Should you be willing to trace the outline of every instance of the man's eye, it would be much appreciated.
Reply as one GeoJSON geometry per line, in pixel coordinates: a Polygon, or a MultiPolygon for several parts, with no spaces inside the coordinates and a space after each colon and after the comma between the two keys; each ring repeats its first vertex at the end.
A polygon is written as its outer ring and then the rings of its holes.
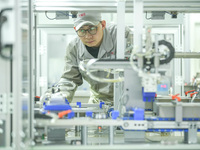
{"type": "Polygon", "coordinates": [[[95,27],[91,27],[90,30],[95,30],[96,28],[95,27]]]}
{"type": "Polygon", "coordinates": [[[84,32],[86,31],[82,29],[81,31],[80,29],[80,32],[84,32]]]}

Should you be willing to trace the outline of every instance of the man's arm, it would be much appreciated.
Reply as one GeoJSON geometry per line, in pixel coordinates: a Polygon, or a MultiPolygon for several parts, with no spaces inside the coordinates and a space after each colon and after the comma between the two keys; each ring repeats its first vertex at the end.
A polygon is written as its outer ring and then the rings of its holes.
{"type": "Polygon", "coordinates": [[[77,60],[78,56],[78,52],[75,44],[74,43],[70,43],[67,48],[66,53],[65,60],[65,64],[64,71],[59,82],[58,81],[58,85],[60,85],[61,89],[60,87],[61,93],[62,93],[66,96],[69,102],[71,102],[73,99],[74,94],[78,86],[80,86],[83,82],[81,73],[79,71],[79,65],[77,60]]]}

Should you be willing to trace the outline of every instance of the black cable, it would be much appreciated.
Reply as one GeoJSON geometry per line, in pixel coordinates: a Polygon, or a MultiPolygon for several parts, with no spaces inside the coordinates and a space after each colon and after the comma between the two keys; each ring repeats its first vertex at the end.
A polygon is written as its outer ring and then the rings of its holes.
{"type": "MultiPolygon", "coordinates": [[[[12,55],[8,56],[5,56],[2,51],[4,49],[9,48],[11,52],[12,50],[13,52],[13,45],[12,44],[8,44],[0,48],[0,54],[1,58],[8,60],[12,60],[12,55]]],[[[1,43],[0,45],[1,47],[1,43]]],[[[10,54],[11,54],[11,53],[10,52],[10,54]]]]}
{"type": "Polygon", "coordinates": [[[161,60],[160,59],[160,64],[164,64],[168,63],[174,58],[175,50],[173,46],[172,47],[171,43],[164,40],[162,40],[158,42],[159,47],[161,45],[165,45],[169,50],[169,57],[165,58],[167,59],[161,60]]]}
{"type": "Polygon", "coordinates": [[[57,18],[56,17],[54,18],[49,18],[47,14],[47,11],[45,11],[45,15],[49,20],[53,20],[57,18]]]}
{"type": "Polygon", "coordinates": [[[12,44],[8,44],[4,46],[2,44],[2,36],[1,38],[2,34],[2,31],[1,33],[3,22],[4,24],[7,20],[7,17],[3,16],[3,14],[5,11],[9,11],[13,9],[11,8],[4,8],[6,9],[2,9],[0,12],[0,56],[4,59],[12,60],[12,56],[5,56],[2,51],[3,49],[8,48],[9,48],[11,52],[13,49],[13,45],[12,44]]]}
{"type": "MultiPolygon", "coordinates": [[[[162,45],[166,46],[169,50],[169,56],[165,56],[165,57],[166,58],[161,60],[160,58],[160,64],[164,64],[168,63],[173,59],[175,54],[175,50],[173,46],[171,45],[172,44],[164,40],[160,40],[162,41],[158,41],[158,44],[159,46],[162,45]]],[[[144,58],[144,62],[143,62],[145,65],[146,67],[147,65],[146,69],[149,70],[151,69],[153,64],[154,64],[154,57],[150,58],[151,59],[144,58]]],[[[154,42],[152,47],[153,49],[155,48],[155,44],[154,42]]]]}
{"type": "MultiPolygon", "coordinates": [[[[158,40],[158,44],[159,46],[162,45],[166,46],[169,50],[169,56],[167,57],[166,55],[165,58],[166,59],[160,60],[160,64],[164,64],[168,63],[173,59],[175,54],[175,50],[173,46],[172,47],[171,43],[164,40],[160,40],[159,42],[158,40]]],[[[154,42],[152,48],[154,49],[155,48],[155,44],[154,42]]],[[[153,59],[152,57],[151,62],[153,65],[154,59],[153,61],[154,57],[153,59]]]]}

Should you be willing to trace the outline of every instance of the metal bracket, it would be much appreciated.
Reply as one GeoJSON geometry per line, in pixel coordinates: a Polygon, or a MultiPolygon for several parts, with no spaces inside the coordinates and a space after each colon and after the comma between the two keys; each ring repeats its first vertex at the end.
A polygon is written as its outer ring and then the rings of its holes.
{"type": "Polygon", "coordinates": [[[11,93],[9,94],[3,93],[5,94],[0,94],[0,113],[11,113],[9,114],[13,113],[13,97],[11,93]]]}
{"type": "Polygon", "coordinates": [[[182,103],[180,102],[176,102],[175,107],[175,120],[178,124],[177,125],[179,126],[179,123],[182,122],[183,118],[183,110],[182,103]]]}
{"type": "Polygon", "coordinates": [[[193,122],[189,123],[189,125],[188,132],[185,132],[184,135],[184,140],[185,142],[190,144],[197,143],[197,124],[194,122],[193,122]]]}
{"type": "Polygon", "coordinates": [[[124,130],[147,130],[147,121],[133,121],[127,120],[126,122],[125,120],[122,126],[124,130]]]}

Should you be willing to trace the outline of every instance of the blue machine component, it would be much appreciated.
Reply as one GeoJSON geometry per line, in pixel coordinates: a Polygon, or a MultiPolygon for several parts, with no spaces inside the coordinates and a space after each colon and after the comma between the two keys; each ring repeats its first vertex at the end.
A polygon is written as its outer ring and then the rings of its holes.
{"type": "Polygon", "coordinates": [[[188,132],[188,129],[149,129],[145,131],[152,132],[188,132]]]}
{"type": "MultiPolygon", "coordinates": [[[[140,130],[124,130],[121,126],[121,130],[122,129],[125,131],[139,131],[152,132],[188,132],[188,129],[154,129],[140,130]]],[[[198,129],[197,132],[200,132],[200,129],[198,129]]]]}
{"type": "Polygon", "coordinates": [[[69,104],[69,103],[66,97],[65,99],[65,103],[68,104],[69,104]]]}
{"type": "Polygon", "coordinates": [[[132,117],[124,117],[121,119],[126,120],[134,120],[134,118],[132,117]]]}
{"type": "Polygon", "coordinates": [[[68,113],[68,119],[70,119],[74,117],[75,115],[76,114],[72,111],[73,112],[68,113]]]}
{"type": "Polygon", "coordinates": [[[53,111],[60,111],[69,110],[70,109],[71,111],[71,106],[67,104],[59,104],[57,105],[51,104],[47,105],[42,106],[44,107],[44,110],[53,111]]]}
{"type": "Polygon", "coordinates": [[[152,109],[145,109],[145,111],[152,111],[152,109]]]}
{"type": "Polygon", "coordinates": [[[142,88],[143,101],[146,102],[154,102],[156,93],[154,92],[144,92],[144,88],[142,88]]]}
{"type": "Polygon", "coordinates": [[[91,111],[87,111],[86,114],[87,117],[91,117],[92,119],[93,115],[93,112],[91,111]]]}
{"type": "Polygon", "coordinates": [[[43,111],[40,113],[45,114],[47,113],[47,111],[43,111]]]}
{"type": "Polygon", "coordinates": [[[134,120],[133,114],[129,114],[127,111],[125,114],[124,112],[124,117],[121,119],[126,120],[134,120]]]}
{"type": "MultiPolygon", "coordinates": [[[[154,117],[149,117],[145,118],[145,120],[152,121],[175,121],[175,118],[168,118],[154,117]]],[[[183,121],[200,121],[200,118],[183,118],[183,121]]]]}
{"type": "Polygon", "coordinates": [[[144,114],[145,110],[141,108],[133,108],[131,109],[134,113],[133,114],[125,113],[123,118],[121,119],[126,120],[144,120],[144,114]]]}
{"type": "Polygon", "coordinates": [[[44,110],[49,111],[59,111],[70,110],[72,109],[70,105],[69,104],[68,100],[65,98],[57,96],[58,97],[52,97],[49,104],[45,103],[43,103],[43,106],[44,110]]]}
{"type": "Polygon", "coordinates": [[[106,104],[104,102],[100,102],[99,107],[102,109],[103,104],[106,104]]]}
{"type": "Polygon", "coordinates": [[[115,111],[115,110],[111,112],[112,119],[115,120],[117,119],[119,115],[119,111],[115,111]]]}
{"type": "Polygon", "coordinates": [[[80,109],[81,107],[81,102],[77,102],[76,104],[80,109]]]}
{"type": "Polygon", "coordinates": [[[200,118],[183,118],[183,121],[200,121],[200,118]]]}
{"type": "Polygon", "coordinates": [[[133,119],[136,120],[144,120],[144,109],[140,108],[134,108],[133,110],[134,112],[133,119]]]}
{"type": "Polygon", "coordinates": [[[167,118],[153,117],[148,117],[150,118],[145,118],[145,120],[152,121],[175,121],[175,118],[167,118]]]}

